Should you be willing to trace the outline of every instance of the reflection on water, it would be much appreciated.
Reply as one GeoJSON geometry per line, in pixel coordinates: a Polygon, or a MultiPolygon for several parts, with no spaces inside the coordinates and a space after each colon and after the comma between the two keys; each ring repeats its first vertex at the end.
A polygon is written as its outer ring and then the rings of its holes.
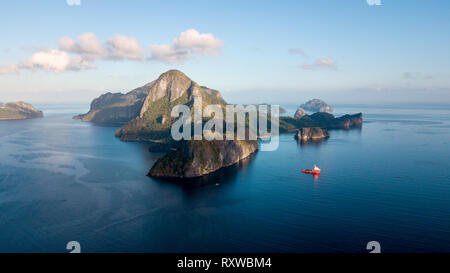
{"type": "MultiPolygon", "coordinates": [[[[358,127],[354,127],[347,129],[331,129],[329,130],[330,134],[334,131],[345,132],[343,133],[352,134],[361,134],[362,132],[363,126],[356,126],[358,127]]],[[[364,122],[365,124],[365,121],[364,122]]]]}
{"type": "Polygon", "coordinates": [[[353,135],[357,134],[361,135],[362,131],[362,127],[353,127],[355,128],[345,129],[332,129],[328,130],[330,134],[330,137],[324,138],[315,138],[307,140],[299,139],[294,138],[299,146],[304,147],[310,146],[313,147],[317,147],[321,145],[326,143],[330,138],[333,138],[333,133],[340,134],[341,136],[344,135],[353,135]]]}
{"type": "Polygon", "coordinates": [[[313,139],[307,140],[297,139],[297,144],[300,146],[318,146],[327,141],[329,139],[327,138],[323,138],[319,139],[313,139]]]}
{"type": "Polygon", "coordinates": [[[306,175],[311,176],[313,181],[315,182],[313,183],[318,183],[320,179],[320,174],[316,174],[304,173],[304,175],[306,175]]]}
{"type": "Polygon", "coordinates": [[[315,183],[319,182],[320,176],[320,174],[314,174],[312,175],[315,183]]]}

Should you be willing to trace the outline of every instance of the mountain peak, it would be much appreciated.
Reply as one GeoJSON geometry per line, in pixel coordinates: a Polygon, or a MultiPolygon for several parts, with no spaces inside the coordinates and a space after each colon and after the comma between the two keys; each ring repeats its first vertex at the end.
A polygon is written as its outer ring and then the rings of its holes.
{"type": "Polygon", "coordinates": [[[126,93],[106,93],[93,100],[90,110],[85,114],[74,116],[74,118],[93,122],[97,124],[108,125],[122,125],[132,131],[135,129],[132,125],[124,126],[128,123],[137,119],[144,118],[145,113],[148,117],[140,121],[139,126],[155,127],[146,123],[164,124],[165,127],[169,122],[159,122],[170,119],[170,111],[175,104],[190,104],[195,96],[201,96],[203,99],[203,105],[216,104],[224,105],[226,103],[221,96],[219,91],[205,87],[201,87],[182,72],[174,69],[161,73],[157,79],[133,90],[126,93]]]}
{"type": "Polygon", "coordinates": [[[172,102],[183,96],[186,92],[190,92],[187,94],[199,94],[200,87],[193,81],[182,72],[178,70],[170,70],[160,75],[151,88],[142,108],[140,115],[141,118],[147,110],[150,103],[165,98],[170,102],[172,102]]]}
{"type": "Polygon", "coordinates": [[[159,78],[164,77],[175,77],[188,78],[182,71],[175,69],[171,69],[161,74],[159,78]]]}

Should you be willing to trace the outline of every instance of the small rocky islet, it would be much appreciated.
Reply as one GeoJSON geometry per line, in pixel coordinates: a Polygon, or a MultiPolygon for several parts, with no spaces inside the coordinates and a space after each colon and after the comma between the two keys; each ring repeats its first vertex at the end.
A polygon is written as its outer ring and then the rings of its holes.
{"type": "MultiPolygon", "coordinates": [[[[222,168],[233,165],[257,152],[259,143],[255,140],[188,140],[174,141],[171,137],[171,126],[178,118],[171,117],[171,111],[174,106],[182,104],[192,109],[194,104],[194,97],[202,97],[202,108],[215,103],[223,109],[227,104],[218,91],[198,84],[179,70],[170,70],[160,75],[157,79],[127,93],[107,93],[93,100],[89,112],[73,117],[81,120],[107,126],[120,126],[115,135],[123,141],[136,141],[148,143],[151,151],[167,153],[157,160],[150,170],[148,175],[153,177],[182,179],[200,177],[216,171],[222,168]]],[[[304,140],[329,136],[327,129],[348,129],[362,126],[362,113],[335,118],[332,114],[320,112],[309,115],[298,112],[294,117],[280,116],[280,133],[294,133],[304,140]]],[[[323,110],[331,110],[326,106],[323,110]]]]}
{"type": "Polygon", "coordinates": [[[301,105],[300,108],[312,112],[333,112],[334,110],[333,108],[322,100],[320,99],[312,99],[301,105]]]}

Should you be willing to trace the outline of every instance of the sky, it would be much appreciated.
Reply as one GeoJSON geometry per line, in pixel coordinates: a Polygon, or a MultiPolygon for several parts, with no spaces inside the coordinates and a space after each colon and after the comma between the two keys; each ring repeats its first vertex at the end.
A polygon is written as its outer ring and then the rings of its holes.
{"type": "Polygon", "coordinates": [[[322,98],[328,102],[343,103],[450,103],[450,0],[352,0],[208,1],[169,1],[67,0],[30,1],[4,1],[0,10],[0,101],[55,102],[89,102],[104,92],[126,92],[150,82],[169,69],[179,69],[198,83],[220,91],[227,101],[235,103],[301,103],[312,98],[322,98]]]}

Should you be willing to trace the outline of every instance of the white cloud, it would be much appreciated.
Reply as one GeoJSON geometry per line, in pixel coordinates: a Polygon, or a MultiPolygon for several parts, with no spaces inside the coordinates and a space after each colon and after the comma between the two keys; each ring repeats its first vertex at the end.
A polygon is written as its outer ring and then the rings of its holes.
{"type": "Polygon", "coordinates": [[[381,4],[381,0],[366,0],[367,4],[371,6],[375,6],[373,5],[380,6],[381,4]]]}
{"type": "Polygon", "coordinates": [[[0,75],[10,75],[19,74],[20,72],[16,65],[14,64],[9,64],[11,65],[1,66],[0,67],[0,75]]]}
{"type": "Polygon", "coordinates": [[[190,57],[190,52],[186,50],[177,49],[172,45],[151,45],[150,47],[151,55],[152,53],[151,59],[171,64],[175,63],[179,63],[185,60],[190,57]]]}
{"type": "Polygon", "coordinates": [[[75,40],[67,36],[61,37],[58,41],[59,49],[65,51],[81,55],[85,59],[89,60],[104,59],[113,59],[118,60],[122,59],[139,60],[144,60],[144,51],[137,40],[134,38],[121,35],[117,35],[109,39],[103,44],[98,39],[94,33],[89,32],[81,35],[75,40]]]}
{"type": "Polygon", "coordinates": [[[308,70],[327,69],[337,69],[334,59],[330,58],[321,58],[312,64],[304,64],[302,67],[303,69],[308,70]]]}
{"type": "Polygon", "coordinates": [[[218,51],[217,50],[223,47],[223,41],[217,39],[210,33],[202,34],[194,29],[190,29],[181,33],[174,41],[174,47],[182,49],[190,49],[193,53],[203,55],[217,55],[218,51]]]}
{"type": "Polygon", "coordinates": [[[81,0],[66,0],[67,5],[72,6],[80,6],[81,4],[81,0]]]}
{"type": "MultiPolygon", "coordinates": [[[[68,36],[64,36],[58,39],[58,49],[41,48],[26,60],[16,65],[0,66],[0,74],[18,74],[20,69],[30,69],[34,71],[43,70],[59,73],[67,71],[77,71],[83,69],[96,68],[91,62],[97,60],[136,60],[140,61],[145,60],[146,51],[139,43],[136,38],[122,35],[117,35],[105,41],[104,43],[100,42],[96,35],[91,32],[87,32],[80,35],[75,39],[68,36]]],[[[180,63],[187,59],[203,55],[217,55],[219,49],[223,47],[223,41],[216,38],[210,33],[202,34],[192,28],[181,33],[171,44],[155,45],[151,45],[149,48],[151,55],[150,59],[167,63],[180,63]]]]}
{"type": "Polygon", "coordinates": [[[140,60],[144,60],[144,51],[143,49],[135,38],[121,35],[116,35],[116,36],[107,40],[106,42],[108,53],[108,58],[113,59],[123,59],[140,60]]]}
{"type": "Polygon", "coordinates": [[[67,36],[61,37],[58,41],[59,49],[64,51],[76,53],[82,55],[84,59],[93,60],[103,57],[105,55],[106,51],[102,44],[100,43],[98,39],[94,33],[89,32],[79,35],[76,41],[71,38],[67,36]]]}
{"type": "Polygon", "coordinates": [[[202,55],[217,55],[219,49],[223,47],[223,41],[214,37],[211,33],[202,34],[194,29],[190,29],[183,32],[176,38],[174,40],[172,44],[158,45],[151,45],[150,50],[152,55],[151,59],[171,64],[172,63],[179,63],[191,57],[194,57],[202,55]]]}
{"type": "Polygon", "coordinates": [[[23,62],[19,64],[19,67],[25,69],[30,69],[34,71],[41,69],[57,73],[61,73],[70,70],[76,71],[85,68],[96,68],[86,60],[79,56],[72,57],[66,52],[56,49],[49,49],[51,50],[37,52],[33,54],[30,58],[23,62]]]}

